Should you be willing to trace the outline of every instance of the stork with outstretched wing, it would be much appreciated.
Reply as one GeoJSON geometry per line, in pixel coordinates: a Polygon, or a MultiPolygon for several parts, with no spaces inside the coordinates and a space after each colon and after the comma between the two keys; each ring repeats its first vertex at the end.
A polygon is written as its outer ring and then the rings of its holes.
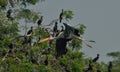
{"type": "Polygon", "coordinates": [[[75,38],[76,39],[82,40],[88,47],[92,48],[92,46],[87,43],[92,42],[96,42],[92,40],[87,40],[81,37],[79,33],[79,30],[74,28],[75,27],[72,27],[65,23],[63,23],[65,27],[65,30],[60,32],[56,37],[53,37],[51,36],[47,38],[40,40],[39,43],[46,42],[44,41],[56,40],[56,51],[57,55],[56,53],[57,58],[65,54],[66,54],[67,50],[66,48],[67,42],[75,38]]]}

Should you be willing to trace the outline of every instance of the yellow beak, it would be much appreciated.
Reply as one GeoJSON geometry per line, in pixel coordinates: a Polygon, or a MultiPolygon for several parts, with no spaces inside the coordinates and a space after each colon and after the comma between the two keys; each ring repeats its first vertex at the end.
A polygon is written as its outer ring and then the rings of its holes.
{"type": "Polygon", "coordinates": [[[48,41],[55,39],[54,38],[50,36],[51,37],[48,37],[39,41],[39,43],[45,42],[48,41]]]}

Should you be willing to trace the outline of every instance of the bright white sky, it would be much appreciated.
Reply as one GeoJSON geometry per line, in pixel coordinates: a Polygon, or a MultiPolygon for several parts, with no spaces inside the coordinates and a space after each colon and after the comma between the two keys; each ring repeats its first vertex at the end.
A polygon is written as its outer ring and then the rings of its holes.
{"type": "Polygon", "coordinates": [[[73,25],[73,26],[79,23],[83,24],[88,27],[87,28],[83,37],[88,39],[92,39],[96,41],[96,44],[92,44],[92,45],[94,48],[93,49],[89,48],[83,44],[83,46],[82,51],[85,52],[85,56],[88,57],[95,57],[98,52],[100,55],[100,60],[98,61],[103,61],[107,62],[110,61],[111,58],[110,57],[106,57],[106,53],[116,51],[120,51],[120,32],[119,34],[120,26],[120,0],[46,0],[44,1],[46,2],[38,3],[33,7],[31,6],[30,8],[39,12],[41,12],[44,17],[44,24],[46,24],[50,23],[51,20],[58,18],[60,11],[61,13],[61,9],[69,10],[68,9],[73,11],[74,15],[74,17],[69,23],[73,25]]]}

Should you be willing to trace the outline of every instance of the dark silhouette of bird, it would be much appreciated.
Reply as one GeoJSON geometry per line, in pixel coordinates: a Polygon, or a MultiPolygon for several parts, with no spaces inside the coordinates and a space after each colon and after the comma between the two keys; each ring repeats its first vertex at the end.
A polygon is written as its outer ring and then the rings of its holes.
{"type": "Polygon", "coordinates": [[[86,68],[85,72],[93,72],[93,66],[91,62],[90,60],[90,62],[87,69],[86,68]]]}
{"type": "Polygon", "coordinates": [[[64,27],[62,25],[61,28],[61,32],[64,31],[64,27]]]}
{"type": "Polygon", "coordinates": [[[65,72],[70,72],[70,69],[69,71],[68,66],[65,65],[65,72]]]}
{"type": "MultiPolygon", "coordinates": [[[[61,32],[57,32],[60,33],[56,36],[55,37],[51,36],[47,38],[40,40],[39,43],[52,40],[56,40],[56,58],[60,57],[66,54],[67,52],[66,46],[68,41],[72,40],[73,38],[78,39],[83,41],[88,45],[86,42],[89,42],[89,40],[83,39],[84,38],[80,37],[79,30],[76,29],[70,26],[65,23],[63,23],[65,27],[65,30],[61,32]]],[[[90,45],[89,46],[90,48],[90,45]]]]}
{"type": "Polygon", "coordinates": [[[62,8],[62,11],[59,16],[59,22],[61,23],[63,18],[64,10],[62,8]]]}
{"type": "Polygon", "coordinates": [[[66,48],[67,42],[71,40],[71,39],[62,38],[58,38],[56,41],[56,58],[62,57],[61,56],[66,54],[67,52],[66,53],[67,49],[66,48]]]}
{"type": "Polygon", "coordinates": [[[2,8],[6,8],[6,5],[0,4],[1,9],[2,8]]]}
{"type": "MultiPolygon", "coordinates": [[[[92,48],[91,44],[90,46],[89,43],[90,42],[96,42],[92,40],[87,40],[80,36],[79,30],[72,27],[65,23],[63,23],[65,27],[65,29],[62,35],[62,33],[60,34],[67,38],[73,38],[81,40],[89,47],[92,48]]],[[[60,35],[59,34],[59,36],[60,36],[60,35]]]]}
{"type": "Polygon", "coordinates": [[[56,32],[58,28],[57,24],[58,25],[57,21],[56,23],[55,21],[55,26],[53,28],[53,32],[56,32]]]}
{"type": "Polygon", "coordinates": [[[97,61],[99,58],[99,54],[97,54],[97,58],[96,56],[92,61],[93,62],[97,62],[97,61]]]}
{"type": "Polygon", "coordinates": [[[37,59],[32,57],[31,55],[30,61],[34,64],[37,64],[38,65],[37,59]]]}
{"type": "Polygon", "coordinates": [[[44,63],[47,67],[48,63],[48,56],[46,56],[46,58],[44,62],[44,63]]]}
{"type": "Polygon", "coordinates": [[[28,37],[26,36],[24,36],[24,39],[22,44],[27,44],[28,42],[28,37]]]}
{"type": "Polygon", "coordinates": [[[112,72],[112,68],[113,66],[111,61],[110,60],[108,67],[108,72],[112,72]]]}
{"type": "Polygon", "coordinates": [[[12,43],[10,43],[9,46],[10,49],[13,49],[14,48],[14,44],[12,43]]]}
{"type": "Polygon", "coordinates": [[[56,21],[55,24],[53,28],[53,36],[56,36],[58,29],[58,25],[57,27],[58,23],[56,21]]]}
{"type": "Polygon", "coordinates": [[[12,10],[10,8],[7,12],[6,16],[9,18],[11,16],[12,10]]]}
{"type": "Polygon", "coordinates": [[[10,8],[7,12],[6,16],[9,20],[13,21],[14,20],[12,16],[11,17],[12,10],[10,8]]]}
{"type": "Polygon", "coordinates": [[[42,24],[43,20],[43,16],[42,15],[38,21],[37,20],[38,27],[42,24]]]}
{"type": "Polygon", "coordinates": [[[33,27],[31,25],[31,29],[27,32],[27,35],[28,37],[32,35],[33,31],[33,27]]]}

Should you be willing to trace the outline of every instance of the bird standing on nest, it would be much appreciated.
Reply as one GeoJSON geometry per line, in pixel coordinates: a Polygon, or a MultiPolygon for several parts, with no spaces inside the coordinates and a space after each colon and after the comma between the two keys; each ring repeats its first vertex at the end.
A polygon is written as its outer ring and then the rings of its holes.
{"type": "Polygon", "coordinates": [[[56,40],[56,51],[57,55],[56,53],[56,58],[61,57],[61,56],[66,54],[67,49],[66,48],[67,42],[73,39],[73,38],[81,40],[85,42],[85,44],[91,48],[93,47],[91,46],[86,42],[96,42],[92,40],[87,40],[82,38],[79,33],[79,30],[76,29],[70,26],[65,23],[63,23],[65,27],[65,30],[61,32],[55,37],[50,36],[50,37],[44,39],[39,41],[39,43],[46,42],[44,41],[56,40]]]}

